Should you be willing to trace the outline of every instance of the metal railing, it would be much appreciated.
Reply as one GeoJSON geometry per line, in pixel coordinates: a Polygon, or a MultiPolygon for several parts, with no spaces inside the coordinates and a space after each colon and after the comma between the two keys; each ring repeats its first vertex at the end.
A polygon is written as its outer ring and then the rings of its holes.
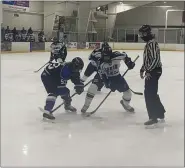
{"type": "MultiPolygon", "coordinates": [[[[144,42],[138,36],[138,29],[113,29],[115,30],[107,29],[96,29],[97,33],[89,33],[84,41],[94,42],[101,41],[124,42],[144,42]]],[[[184,29],[175,29],[170,28],[168,29],[156,28],[152,30],[155,35],[156,40],[160,43],[169,43],[180,44],[184,44],[185,39],[184,34],[184,29]]],[[[80,42],[83,38],[85,34],[86,33],[72,32],[68,32],[68,41],[75,42],[80,42]]]]}
{"type": "MultiPolygon", "coordinates": [[[[86,32],[65,32],[67,33],[67,37],[69,42],[99,42],[103,41],[114,42],[125,42],[129,43],[130,41],[131,43],[144,42],[138,36],[138,29],[126,29],[119,28],[115,29],[96,29],[97,33],[88,33],[86,37],[86,32]]],[[[169,28],[165,29],[159,28],[153,28],[152,30],[155,35],[156,40],[160,43],[168,43],[181,44],[185,44],[185,42],[184,29],[176,28],[169,28]]],[[[49,37],[46,35],[45,34],[47,41],[51,41],[51,38],[53,37],[49,37]]],[[[37,37],[39,32],[34,32],[34,34],[37,42],[37,37]]],[[[54,32],[53,31],[52,36],[56,36],[58,32],[54,32]]]]}

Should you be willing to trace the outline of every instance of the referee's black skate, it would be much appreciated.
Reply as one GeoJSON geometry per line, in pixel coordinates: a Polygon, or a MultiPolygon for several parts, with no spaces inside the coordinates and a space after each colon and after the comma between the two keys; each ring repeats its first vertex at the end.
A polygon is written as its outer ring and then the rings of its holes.
{"type": "Polygon", "coordinates": [[[124,109],[128,112],[134,113],[135,112],[134,108],[129,105],[130,106],[126,106],[123,101],[122,99],[120,102],[124,109]]]}
{"type": "Polygon", "coordinates": [[[156,119],[149,119],[148,121],[143,124],[146,126],[148,127],[146,128],[155,128],[157,126],[158,120],[156,119]]]}

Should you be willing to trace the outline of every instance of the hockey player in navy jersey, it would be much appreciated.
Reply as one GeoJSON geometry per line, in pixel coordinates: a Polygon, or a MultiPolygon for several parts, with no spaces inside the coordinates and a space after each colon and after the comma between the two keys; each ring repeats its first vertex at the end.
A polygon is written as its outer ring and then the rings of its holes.
{"type": "Polygon", "coordinates": [[[68,80],[70,80],[75,84],[74,88],[77,94],[81,94],[84,90],[84,85],[82,81],[80,79],[80,73],[84,66],[83,60],[81,58],[77,57],[70,62],[68,62],[62,65],[59,63],[50,63],[44,70],[41,75],[41,79],[48,94],[46,101],[46,103],[42,112],[44,112],[43,117],[50,119],[55,119],[55,118],[51,112],[54,106],[57,97],[60,96],[64,101],[64,109],[72,112],[76,112],[76,108],[71,105],[70,91],[66,86],[68,80]]]}
{"type": "Polygon", "coordinates": [[[51,48],[51,52],[50,61],[51,63],[54,59],[56,62],[63,63],[65,61],[67,54],[67,48],[64,42],[59,42],[59,41],[55,36],[53,39],[53,42],[50,47],[51,48]]]}
{"type": "MultiPolygon", "coordinates": [[[[107,46],[108,47],[104,47],[102,51],[102,55],[100,64],[99,69],[99,73],[106,87],[111,89],[111,91],[115,92],[116,90],[123,93],[122,99],[120,102],[126,111],[133,112],[134,112],[134,108],[130,106],[131,96],[131,92],[127,83],[123,77],[121,75],[119,71],[120,64],[121,60],[123,60],[129,69],[133,69],[135,65],[135,63],[131,61],[131,60],[127,55],[125,52],[121,53],[117,51],[113,52],[112,51],[111,47],[107,46]]],[[[85,113],[89,107],[97,91],[97,85],[93,84],[90,85],[85,101],[85,103],[81,111],[83,113],[85,113]]]]}

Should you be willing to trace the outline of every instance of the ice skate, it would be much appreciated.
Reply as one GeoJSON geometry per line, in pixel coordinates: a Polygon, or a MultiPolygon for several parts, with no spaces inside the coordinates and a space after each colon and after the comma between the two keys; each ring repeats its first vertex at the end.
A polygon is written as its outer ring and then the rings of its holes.
{"type": "Polygon", "coordinates": [[[99,89],[96,91],[101,92],[101,88],[97,88],[99,89]]]}
{"type": "Polygon", "coordinates": [[[166,123],[165,119],[164,118],[160,119],[159,117],[158,122],[158,127],[164,127],[166,123]]]}
{"type": "Polygon", "coordinates": [[[151,119],[149,120],[143,124],[147,127],[146,128],[150,129],[155,128],[157,127],[158,121],[157,119],[151,119]]]}
{"type": "Polygon", "coordinates": [[[165,123],[165,119],[164,118],[162,119],[158,119],[158,123],[163,124],[165,123]]]}
{"type": "Polygon", "coordinates": [[[65,105],[64,107],[66,111],[71,112],[76,112],[78,110],[76,108],[71,105],[65,105]]]}
{"type": "Polygon", "coordinates": [[[52,113],[39,107],[39,108],[43,113],[43,118],[48,118],[46,119],[54,120],[55,118],[52,113]]]}
{"type": "Polygon", "coordinates": [[[120,102],[124,109],[128,112],[134,113],[135,112],[133,107],[132,107],[129,105],[125,105],[122,99],[120,102]]]}

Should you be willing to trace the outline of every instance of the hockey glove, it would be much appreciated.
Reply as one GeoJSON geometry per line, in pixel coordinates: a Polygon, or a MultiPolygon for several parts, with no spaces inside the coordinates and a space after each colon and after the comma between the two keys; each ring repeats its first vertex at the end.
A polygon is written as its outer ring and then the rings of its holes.
{"type": "Polygon", "coordinates": [[[75,85],[74,90],[75,88],[76,93],[80,95],[84,90],[84,84],[82,83],[78,84],[80,85],[75,85]]]}
{"type": "Polygon", "coordinates": [[[143,66],[140,70],[140,75],[141,79],[144,79],[144,71],[143,66]]]}
{"type": "Polygon", "coordinates": [[[130,71],[132,69],[135,67],[135,63],[131,61],[131,58],[127,57],[125,57],[125,63],[130,71]]]}

